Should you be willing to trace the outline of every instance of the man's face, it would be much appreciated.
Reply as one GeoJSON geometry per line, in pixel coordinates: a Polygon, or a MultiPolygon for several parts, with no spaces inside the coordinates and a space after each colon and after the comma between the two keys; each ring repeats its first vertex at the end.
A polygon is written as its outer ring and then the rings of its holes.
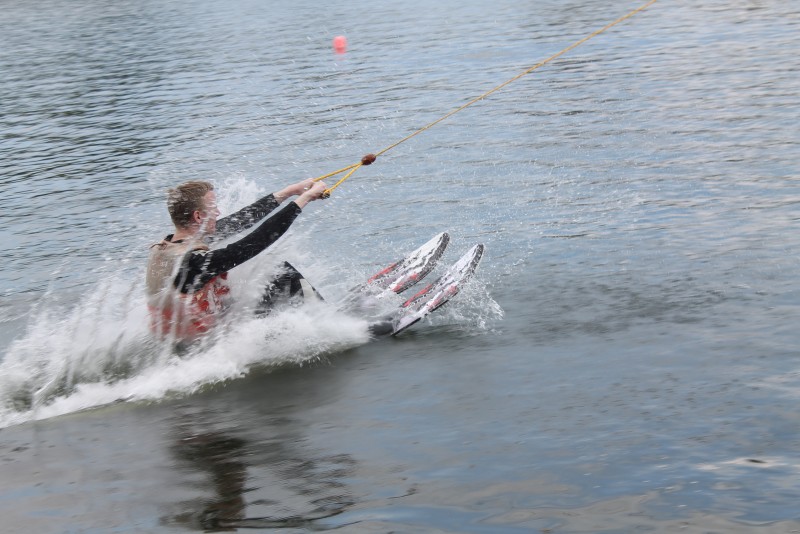
{"type": "Polygon", "coordinates": [[[204,196],[204,208],[199,213],[201,219],[200,224],[200,231],[204,234],[213,234],[216,229],[216,222],[220,212],[217,207],[215,191],[209,191],[204,196]]]}

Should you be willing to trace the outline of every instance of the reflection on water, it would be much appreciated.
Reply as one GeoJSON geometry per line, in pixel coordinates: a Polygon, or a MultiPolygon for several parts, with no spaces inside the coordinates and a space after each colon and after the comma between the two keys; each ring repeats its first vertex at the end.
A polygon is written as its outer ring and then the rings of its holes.
{"type": "Polygon", "coordinates": [[[246,467],[241,458],[245,442],[240,439],[220,433],[190,434],[178,438],[173,447],[173,453],[177,459],[192,466],[195,470],[207,473],[211,488],[214,493],[213,497],[203,501],[199,512],[189,512],[185,520],[191,524],[195,523],[203,530],[227,530],[245,517],[245,502],[243,494],[247,477],[246,467]]]}
{"type": "MultiPolygon", "coordinates": [[[[258,438],[250,440],[224,422],[224,415],[185,405],[177,408],[169,452],[174,459],[176,471],[184,477],[184,485],[198,489],[202,495],[173,505],[175,513],[162,518],[163,525],[181,525],[194,529],[213,532],[233,531],[239,528],[270,528],[311,527],[317,521],[340,514],[354,503],[343,480],[352,474],[356,462],[348,455],[317,455],[301,446],[302,436],[296,434],[297,422],[285,417],[276,418],[260,428],[258,438]]],[[[315,524],[316,531],[323,528],[315,524]]]]}

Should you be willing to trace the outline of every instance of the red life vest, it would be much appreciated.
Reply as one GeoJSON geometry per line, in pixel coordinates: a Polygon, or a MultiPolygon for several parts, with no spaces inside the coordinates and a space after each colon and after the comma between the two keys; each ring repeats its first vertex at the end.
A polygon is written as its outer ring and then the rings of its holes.
{"type": "Polygon", "coordinates": [[[230,288],[227,282],[227,272],[211,279],[198,290],[190,293],[183,293],[174,287],[173,283],[185,254],[199,250],[208,250],[207,246],[197,243],[172,242],[165,240],[152,246],[147,271],[147,292],[151,331],[163,338],[192,339],[204,334],[213,328],[222,313],[228,308],[230,288]]]}

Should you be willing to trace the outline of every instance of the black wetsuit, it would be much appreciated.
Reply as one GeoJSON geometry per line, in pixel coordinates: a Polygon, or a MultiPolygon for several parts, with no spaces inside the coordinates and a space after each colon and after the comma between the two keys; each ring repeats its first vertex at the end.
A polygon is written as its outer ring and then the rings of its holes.
{"type": "MultiPolygon", "coordinates": [[[[191,251],[184,256],[173,286],[182,293],[191,293],[200,289],[213,278],[254,257],[278,240],[286,231],[302,210],[296,203],[291,202],[242,239],[218,249],[191,251]]],[[[277,208],[279,204],[271,193],[231,215],[217,221],[215,234],[210,238],[210,242],[219,241],[250,228],[277,208]]],[[[266,287],[256,308],[256,313],[261,314],[268,313],[277,300],[294,296],[304,290],[301,281],[306,281],[300,272],[288,263],[284,262],[281,274],[266,287]]],[[[375,335],[391,334],[392,322],[388,318],[370,324],[370,330],[375,335]]],[[[307,285],[317,298],[322,299],[314,288],[307,285]]],[[[173,235],[169,235],[165,241],[170,241],[173,235]]]]}
{"type": "MultiPolygon", "coordinates": [[[[186,254],[183,259],[177,275],[173,282],[174,287],[184,294],[195,292],[213,278],[254,257],[278,240],[286,231],[302,210],[295,202],[291,202],[243,238],[222,248],[211,250],[196,250],[186,254]]],[[[277,208],[279,204],[272,193],[231,215],[217,221],[215,234],[209,239],[213,242],[219,241],[250,228],[277,208]]],[[[165,239],[170,242],[171,235],[165,239]]]]}

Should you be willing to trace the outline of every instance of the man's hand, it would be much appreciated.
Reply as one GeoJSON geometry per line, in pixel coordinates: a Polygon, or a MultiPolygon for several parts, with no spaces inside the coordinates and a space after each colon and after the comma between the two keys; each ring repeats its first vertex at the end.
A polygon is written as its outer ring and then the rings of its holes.
{"type": "Polygon", "coordinates": [[[280,203],[293,196],[301,195],[310,190],[313,186],[315,182],[314,182],[313,178],[309,178],[288,186],[281,190],[273,194],[276,200],[280,203]]]}
{"type": "MultiPolygon", "coordinates": [[[[305,189],[295,201],[298,206],[302,208],[309,202],[320,199],[327,188],[327,185],[323,182],[314,182],[311,179],[310,183],[304,186],[305,189]]],[[[304,181],[303,184],[309,181],[304,181]]]]}

